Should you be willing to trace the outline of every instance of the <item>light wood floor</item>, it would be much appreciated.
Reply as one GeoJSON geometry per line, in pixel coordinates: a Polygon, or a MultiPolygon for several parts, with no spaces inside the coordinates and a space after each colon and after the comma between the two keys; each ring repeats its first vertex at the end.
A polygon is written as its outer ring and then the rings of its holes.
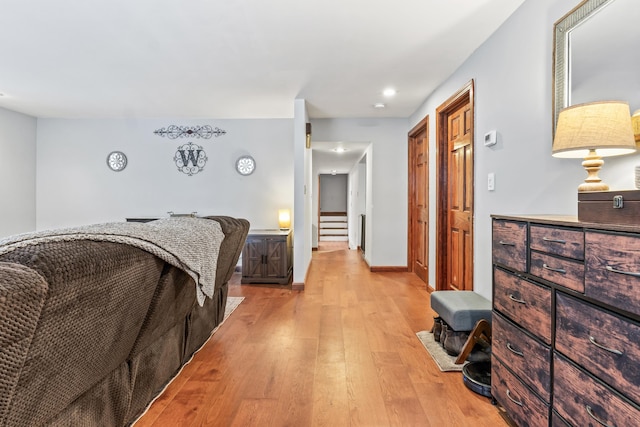
{"type": "Polygon", "coordinates": [[[234,277],[230,295],[246,297],[243,302],[137,423],[135,427],[150,426],[413,426],[438,427],[456,426],[499,427],[507,425],[488,399],[472,392],[463,385],[461,373],[441,373],[415,335],[420,330],[431,329],[433,311],[429,309],[429,294],[416,275],[404,273],[370,273],[357,251],[314,252],[308,279],[303,292],[257,285],[239,285],[239,277],[234,277]]]}

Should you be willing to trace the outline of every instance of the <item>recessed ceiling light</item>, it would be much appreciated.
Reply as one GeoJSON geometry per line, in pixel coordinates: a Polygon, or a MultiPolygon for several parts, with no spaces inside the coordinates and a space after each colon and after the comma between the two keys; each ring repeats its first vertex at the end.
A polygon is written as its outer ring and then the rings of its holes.
{"type": "Polygon", "coordinates": [[[391,97],[397,94],[397,90],[396,90],[392,88],[388,88],[383,91],[383,95],[386,97],[391,97]]]}
{"type": "Polygon", "coordinates": [[[372,106],[377,109],[382,109],[386,107],[387,106],[383,103],[377,103],[372,106]]]}

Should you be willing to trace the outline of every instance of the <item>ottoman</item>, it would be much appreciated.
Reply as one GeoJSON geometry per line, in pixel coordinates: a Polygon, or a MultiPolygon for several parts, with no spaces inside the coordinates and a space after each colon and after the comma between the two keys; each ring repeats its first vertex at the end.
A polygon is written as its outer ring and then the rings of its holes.
{"type": "Polygon", "coordinates": [[[453,334],[447,332],[447,343],[441,342],[449,354],[456,354],[450,350],[456,351],[460,348],[455,364],[462,364],[470,354],[477,343],[486,348],[490,347],[492,310],[491,301],[472,291],[433,291],[430,297],[431,307],[439,316],[446,325],[446,329],[451,329],[456,336],[457,342],[452,350],[448,337],[453,334]],[[461,348],[462,340],[465,340],[461,348]],[[470,332],[467,337],[466,332],[470,332]]]}

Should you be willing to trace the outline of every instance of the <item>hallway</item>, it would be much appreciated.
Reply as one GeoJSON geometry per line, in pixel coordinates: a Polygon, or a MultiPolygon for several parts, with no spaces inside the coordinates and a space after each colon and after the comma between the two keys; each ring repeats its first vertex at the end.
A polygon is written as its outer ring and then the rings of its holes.
{"type": "Polygon", "coordinates": [[[135,426],[368,426],[462,426],[495,427],[507,425],[488,399],[472,392],[464,386],[460,373],[441,373],[414,333],[431,328],[432,314],[428,307],[429,295],[416,275],[405,273],[370,273],[357,250],[314,251],[305,291],[300,292],[273,286],[239,285],[239,276],[232,279],[230,295],[246,297],[242,303],[135,426]]]}

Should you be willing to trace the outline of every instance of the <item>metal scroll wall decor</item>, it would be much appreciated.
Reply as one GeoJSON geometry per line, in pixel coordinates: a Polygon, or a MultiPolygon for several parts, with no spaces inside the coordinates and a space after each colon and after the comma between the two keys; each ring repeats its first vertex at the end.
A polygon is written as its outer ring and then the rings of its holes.
{"type": "Polygon", "coordinates": [[[209,139],[213,136],[218,137],[226,134],[226,131],[218,128],[218,127],[213,128],[209,125],[201,126],[183,126],[169,125],[171,126],[161,128],[154,131],[154,134],[171,139],[186,138],[191,137],[198,138],[209,139]]]}
{"type": "Polygon", "coordinates": [[[175,154],[173,159],[179,171],[183,172],[189,176],[192,176],[202,171],[208,159],[202,146],[196,145],[191,142],[190,143],[179,146],[175,154]]]}
{"type": "MultiPolygon", "coordinates": [[[[178,147],[173,157],[173,160],[179,171],[189,176],[192,176],[202,171],[208,159],[203,147],[189,142],[178,147]]],[[[207,125],[201,126],[184,126],[171,125],[153,131],[157,136],[166,137],[172,140],[182,138],[189,138],[208,139],[226,134],[225,130],[207,125]]]]}

